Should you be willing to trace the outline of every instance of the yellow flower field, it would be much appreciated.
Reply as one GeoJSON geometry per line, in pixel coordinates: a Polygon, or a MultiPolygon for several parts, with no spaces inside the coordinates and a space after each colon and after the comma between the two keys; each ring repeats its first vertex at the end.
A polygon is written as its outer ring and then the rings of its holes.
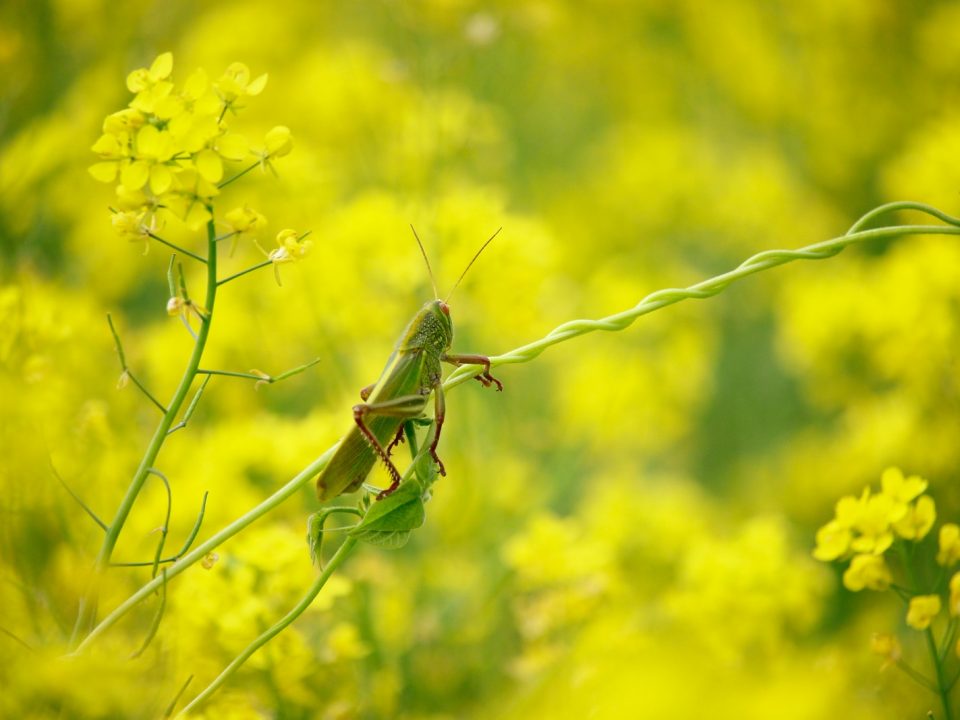
{"type": "Polygon", "coordinates": [[[360,3],[107,3],[102,0],[57,0],[0,7],[0,551],[0,716],[14,718],[526,718],[775,719],[960,717],[960,219],[960,2],[609,2],[421,0],[360,3]],[[405,391],[377,377],[395,378],[425,358],[405,391]],[[348,432],[349,460],[332,449],[348,432]]]}

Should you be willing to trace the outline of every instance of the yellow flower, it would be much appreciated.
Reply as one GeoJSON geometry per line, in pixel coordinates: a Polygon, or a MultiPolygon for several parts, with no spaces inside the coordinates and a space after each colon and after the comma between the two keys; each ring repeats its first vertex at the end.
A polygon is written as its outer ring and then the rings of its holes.
{"type": "Polygon", "coordinates": [[[154,83],[145,85],[136,95],[130,103],[130,107],[149,115],[154,115],[164,119],[168,119],[173,117],[183,110],[183,101],[173,93],[174,86],[172,82],[162,80],[154,83]]]}
{"type": "Polygon", "coordinates": [[[214,142],[214,150],[225,159],[239,161],[243,160],[249,152],[249,145],[247,139],[242,135],[231,133],[226,133],[218,137],[214,142]]]}
{"type": "Polygon", "coordinates": [[[185,81],[181,95],[188,110],[198,116],[213,116],[215,120],[221,111],[221,102],[214,90],[205,71],[197,68],[185,81]]]}
{"type": "Polygon", "coordinates": [[[279,232],[276,238],[279,247],[269,254],[268,259],[275,264],[280,264],[290,262],[301,259],[307,255],[312,246],[312,241],[304,240],[295,230],[289,229],[284,229],[279,232]]]}
{"type": "Polygon", "coordinates": [[[294,229],[284,229],[279,232],[276,238],[279,247],[269,253],[268,258],[273,264],[276,281],[280,286],[281,282],[278,265],[299,260],[307,255],[312,246],[312,241],[304,240],[305,234],[300,237],[294,229]]]}
{"type": "Polygon", "coordinates": [[[893,499],[883,494],[871,496],[869,487],[865,489],[858,503],[856,511],[852,508],[847,510],[854,519],[854,527],[860,534],[854,538],[851,544],[852,549],[859,553],[868,553],[881,554],[891,546],[894,537],[890,525],[892,518],[895,514],[895,505],[893,499]]]}
{"type": "MultiPolygon", "coordinates": [[[[120,167],[120,161],[130,157],[132,138],[130,127],[122,127],[115,131],[107,130],[108,122],[104,122],[104,132],[90,149],[97,154],[103,162],[98,163],[88,168],[91,175],[96,179],[102,182],[114,182],[120,167]]],[[[114,116],[108,116],[107,121],[114,116]]]]}
{"type": "Polygon", "coordinates": [[[845,527],[853,527],[857,522],[861,513],[862,500],[852,496],[843,496],[837,503],[835,510],[836,521],[845,527]]]}
{"type": "Polygon", "coordinates": [[[900,513],[905,513],[907,504],[922,494],[928,486],[928,482],[919,476],[904,477],[903,473],[899,468],[891,467],[884,471],[881,477],[882,494],[888,496],[894,503],[896,507],[896,517],[892,517],[890,521],[895,521],[900,518],[900,513]]]}
{"type": "Polygon", "coordinates": [[[209,316],[206,310],[189,299],[181,296],[174,296],[169,298],[166,307],[167,315],[173,317],[179,315],[189,331],[193,334],[192,326],[190,322],[191,318],[195,318],[202,322],[209,316]]]}
{"type": "Polygon", "coordinates": [[[813,557],[820,561],[829,562],[835,560],[846,554],[850,547],[852,537],[852,533],[849,527],[834,519],[819,529],[816,536],[817,545],[813,552],[813,557]]]}
{"type": "Polygon", "coordinates": [[[146,241],[149,236],[149,229],[144,222],[145,212],[125,211],[113,213],[111,220],[113,227],[122,237],[132,241],[146,241]]]}
{"type": "Polygon", "coordinates": [[[252,233],[266,225],[266,219],[263,215],[248,206],[235,208],[226,213],[224,217],[225,221],[232,231],[237,234],[252,233]]]}
{"type": "Polygon", "coordinates": [[[251,81],[249,68],[243,63],[235,62],[230,65],[216,83],[216,89],[221,98],[227,105],[231,105],[239,98],[243,96],[256,96],[262,92],[267,82],[268,75],[264,74],[251,81]]]}
{"type": "Polygon", "coordinates": [[[894,528],[898,535],[906,539],[918,541],[925,537],[932,527],[936,517],[935,503],[930,496],[922,495],[917,500],[915,504],[907,506],[905,515],[894,523],[894,528]]]}
{"type": "Polygon", "coordinates": [[[173,170],[178,169],[166,164],[170,161],[176,152],[174,140],[169,132],[158,130],[154,125],[145,125],[136,134],[136,160],[122,169],[121,182],[127,190],[138,190],[149,182],[150,191],[158,195],[168,191],[173,181],[173,170]]]}
{"type": "Polygon", "coordinates": [[[941,600],[939,595],[921,595],[911,599],[909,605],[906,620],[907,624],[916,629],[923,630],[928,628],[936,615],[940,612],[941,606],[941,600]]]}
{"type": "Polygon", "coordinates": [[[939,549],[936,560],[938,564],[947,567],[954,565],[960,558],[960,526],[952,523],[947,523],[940,528],[939,537],[939,549]]]}
{"type": "Polygon", "coordinates": [[[266,152],[269,157],[283,157],[291,152],[293,143],[291,133],[288,127],[284,126],[277,126],[268,131],[265,137],[265,142],[266,152]]]}
{"type": "Polygon", "coordinates": [[[156,58],[149,69],[143,68],[132,71],[127,78],[127,88],[135,94],[151,87],[161,81],[166,79],[171,74],[173,66],[173,54],[167,51],[156,58]]]}
{"type": "Polygon", "coordinates": [[[138,110],[134,108],[126,108],[106,116],[101,130],[105,133],[112,134],[118,136],[131,133],[144,125],[146,121],[146,117],[138,110]]]}
{"type": "Polygon", "coordinates": [[[194,154],[206,148],[208,144],[221,132],[217,120],[217,113],[203,113],[196,111],[190,112],[185,112],[171,119],[167,125],[167,130],[174,139],[179,150],[187,153],[194,154]]]}
{"type": "Polygon", "coordinates": [[[960,616],[960,573],[955,573],[952,577],[949,584],[950,595],[948,608],[949,612],[952,616],[960,616]]]}
{"type": "Polygon", "coordinates": [[[900,644],[896,637],[888,633],[874,633],[871,639],[871,651],[885,660],[884,664],[881,666],[881,670],[899,661],[902,655],[902,649],[900,644]]]}
{"type": "Polygon", "coordinates": [[[206,204],[206,200],[219,194],[217,187],[201,176],[198,171],[192,168],[184,168],[174,176],[174,181],[169,191],[158,198],[158,202],[168,210],[180,218],[192,229],[197,229],[210,220],[211,216],[206,204]]]}
{"type": "Polygon", "coordinates": [[[881,591],[886,590],[892,580],[892,576],[882,556],[869,554],[861,554],[853,557],[852,561],[843,576],[843,584],[847,589],[856,592],[866,589],[881,591]]]}

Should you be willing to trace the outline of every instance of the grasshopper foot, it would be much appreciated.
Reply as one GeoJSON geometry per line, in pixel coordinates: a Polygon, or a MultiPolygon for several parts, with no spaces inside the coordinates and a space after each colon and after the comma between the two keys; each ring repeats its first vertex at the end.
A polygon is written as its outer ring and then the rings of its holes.
{"type": "Polygon", "coordinates": [[[445,467],[442,461],[441,461],[434,448],[431,448],[431,454],[434,460],[437,465],[438,472],[441,476],[446,477],[445,467]]]}
{"type": "Polygon", "coordinates": [[[385,498],[394,492],[398,487],[400,483],[398,479],[394,479],[389,487],[383,490],[376,495],[376,500],[379,501],[385,498]]]}
{"type": "Polygon", "coordinates": [[[473,378],[477,380],[486,387],[490,387],[491,385],[495,385],[498,392],[503,391],[503,386],[501,382],[490,374],[489,368],[482,373],[477,375],[473,378]]]}

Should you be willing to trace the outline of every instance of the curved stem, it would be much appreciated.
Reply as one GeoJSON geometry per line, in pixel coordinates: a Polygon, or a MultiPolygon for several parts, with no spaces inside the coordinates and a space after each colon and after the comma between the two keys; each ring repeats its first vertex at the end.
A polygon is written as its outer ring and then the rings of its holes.
{"type": "Polygon", "coordinates": [[[75,644],[95,620],[101,577],[110,564],[111,557],[121,532],[152,468],[166,438],[168,431],[179,413],[197,373],[210,330],[217,289],[217,249],[214,222],[213,218],[207,223],[208,255],[206,260],[207,280],[205,303],[207,314],[201,321],[195,344],[180,382],[158,425],[106,532],[96,560],[90,584],[85,595],[81,600],[77,619],[70,643],[75,644]]]}
{"type": "MultiPolygon", "coordinates": [[[[278,491],[186,554],[166,570],[166,578],[168,582],[194,564],[202,560],[207,554],[294,495],[326,466],[338,445],[334,445],[306,467],[278,491]]],[[[162,583],[160,578],[155,578],[145,584],[105,617],[76,647],[72,654],[79,654],[88,648],[90,644],[111,627],[142,600],[152,594],[162,583]]]]}
{"type": "Polygon", "coordinates": [[[346,559],[358,543],[357,539],[348,536],[337,550],[316,580],[295,607],[280,620],[263,633],[230,662],[224,670],[179,713],[178,718],[193,710],[224,684],[237,669],[258,650],[286,628],[308,608],[333,573],[346,559]]]}
{"type": "MultiPolygon", "coordinates": [[[[960,235],[960,226],[920,225],[906,225],[858,231],[796,250],[769,250],[754,255],[735,269],[688,287],[664,289],[650,294],[629,310],[596,320],[583,319],[563,323],[540,339],[498,356],[489,356],[491,366],[529,362],[551,346],[597,330],[613,332],[625,329],[641,316],[687,299],[704,299],[717,295],[733,283],[750,275],[798,260],[820,260],[834,256],[850,245],[864,241],[913,235],[932,234],[960,235]]],[[[450,374],[442,386],[448,390],[473,378],[484,368],[480,365],[463,365],[450,374]]]]}

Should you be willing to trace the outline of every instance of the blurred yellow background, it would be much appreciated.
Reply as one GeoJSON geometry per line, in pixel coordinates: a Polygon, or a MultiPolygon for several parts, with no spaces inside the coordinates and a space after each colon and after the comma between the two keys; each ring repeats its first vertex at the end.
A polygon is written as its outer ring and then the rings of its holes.
{"type": "MultiPolygon", "coordinates": [[[[253,638],[290,608],[315,576],[304,539],[305,517],[318,506],[311,488],[222,547],[213,569],[193,568],[170,584],[166,616],[148,652],[134,660],[156,606],[148,602],[81,658],[60,660],[102,534],[57,482],[51,466],[102,516],[111,518],[156,422],[156,410],[131,386],[117,390],[119,368],[104,314],[113,313],[131,365],[161,400],[170,397],[193,342],[177,319],[166,317],[168,250],[128,243],[111,230],[112,189],[87,175],[104,116],[127,105],[126,75],[171,50],[178,84],[199,66],[213,77],[238,60],[270,81],[234,123],[252,138],[281,123],[292,130],[295,150],[276,164],[279,176],[255,172],[222,191],[219,212],[249,203],[268,218],[267,243],[283,227],[313,231],[310,257],[282,268],[282,288],[266,269],[223,287],[204,367],[276,373],[319,356],[317,367],[274,386],[215,377],[188,429],[171,436],[157,463],[174,487],[170,548],[190,532],[204,490],[210,493],[201,539],[264,499],[347,431],[359,388],[375,380],[405,322],[433,292],[408,226],[418,228],[444,294],[484,239],[504,227],[451,300],[458,352],[503,353],[570,319],[617,313],[657,288],[683,286],[728,269],[755,251],[810,243],[841,234],[864,210],[892,199],[921,200],[956,213],[960,180],[960,3],[865,0],[801,2],[473,2],[469,1],[110,3],[99,0],[15,0],[0,7],[0,529],[0,716],[158,718],[189,675],[201,689],[253,638]]],[[[666,308],[622,333],[590,336],[552,348],[532,364],[501,367],[502,395],[469,383],[449,394],[441,452],[449,475],[435,486],[426,524],[402,550],[361,549],[303,618],[245,666],[203,710],[209,718],[920,718],[933,698],[869,654],[869,635],[903,623],[893,600],[842,592],[835,571],[811,559],[814,530],[831,516],[834,502],[896,465],[929,478],[941,518],[959,517],[960,244],[949,238],[915,238],[854,249],[826,262],[791,265],[750,279],[712,300],[666,308]]],[[[161,485],[149,482],[117,548],[117,560],[151,559],[166,502],[161,485]]],[[[116,569],[101,606],[110,609],[149,577],[149,570],[116,569]]],[[[223,272],[237,271],[264,258],[243,241],[223,272]]],[[[184,233],[177,241],[199,252],[203,237],[184,233]]]]}

